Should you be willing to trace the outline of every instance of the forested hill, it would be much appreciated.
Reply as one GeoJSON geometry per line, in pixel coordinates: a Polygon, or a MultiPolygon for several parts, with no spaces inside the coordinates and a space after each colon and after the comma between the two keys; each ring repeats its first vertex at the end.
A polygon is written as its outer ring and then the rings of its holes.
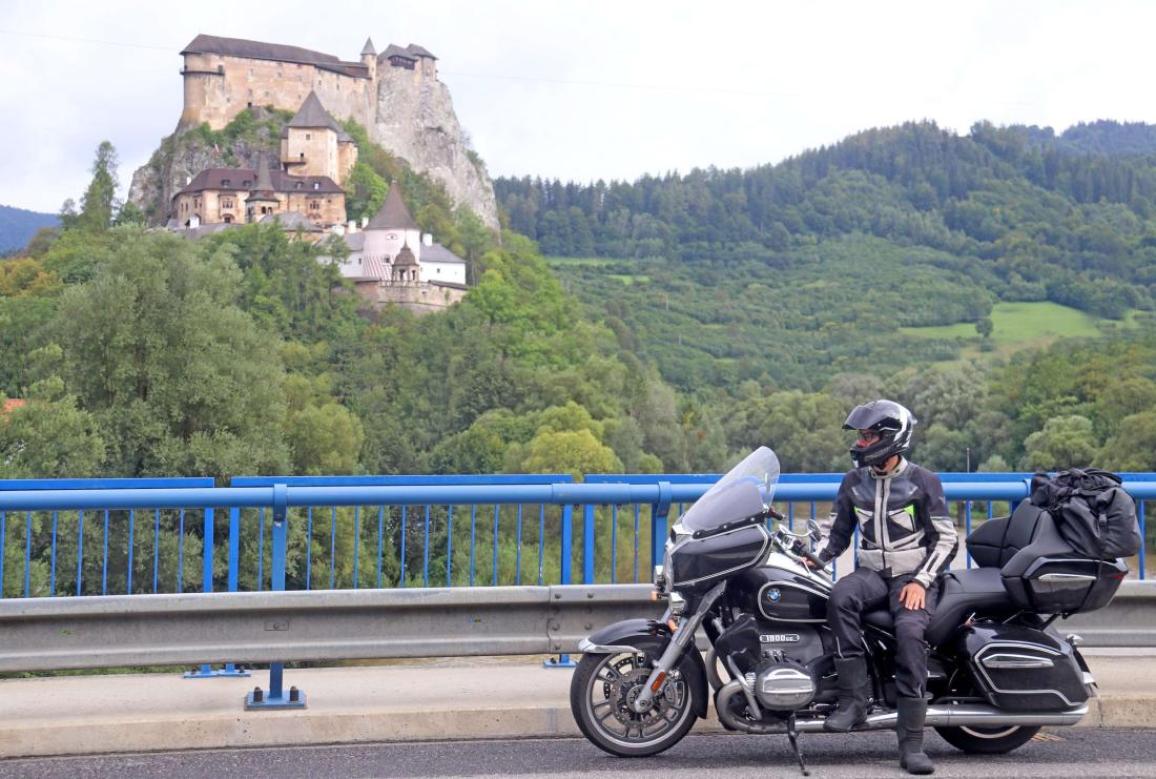
{"type": "Polygon", "coordinates": [[[1102,120],[1074,125],[1057,137],[1051,128],[1012,126],[1011,131],[1026,131],[1030,142],[1044,149],[1054,148],[1060,151],[1080,154],[1147,155],[1156,154],[1156,126],[1140,122],[1129,123],[1102,120]]]}
{"type": "Polygon", "coordinates": [[[0,255],[23,248],[39,228],[55,226],[60,221],[56,215],[35,212],[3,205],[0,205],[0,255]]]}
{"type": "MultiPolygon", "coordinates": [[[[958,262],[958,271],[997,300],[1051,300],[1101,316],[1120,317],[1128,308],[1150,308],[1156,276],[1156,127],[1100,122],[1075,126],[1058,137],[1049,129],[979,123],[962,136],[925,122],[870,130],[779,163],[746,170],[696,169],[684,175],[646,176],[636,181],[582,184],[526,178],[497,180],[496,191],[513,229],[537,239],[545,255],[627,258],[663,257],[698,267],[687,271],[701,278],[710,269],[751,262],[790,270],[810,247],[855,236],[871,236],[898,247],[918,247],[943,254],[930,265],[958,262]]],[[[969,309],[957,321],[978,318],[969,309]]]]}

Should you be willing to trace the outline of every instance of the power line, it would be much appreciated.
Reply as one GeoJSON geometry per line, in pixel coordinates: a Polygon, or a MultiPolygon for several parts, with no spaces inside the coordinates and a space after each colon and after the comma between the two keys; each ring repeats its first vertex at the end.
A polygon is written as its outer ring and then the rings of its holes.
{"type": "Polygon", "coordinates": [[[156,50],[172,52],[173,47],[93,39],[67,36],[0,29],[0,34],[18,37],[34,38],[101,45],[132,48],[156,50]]]}

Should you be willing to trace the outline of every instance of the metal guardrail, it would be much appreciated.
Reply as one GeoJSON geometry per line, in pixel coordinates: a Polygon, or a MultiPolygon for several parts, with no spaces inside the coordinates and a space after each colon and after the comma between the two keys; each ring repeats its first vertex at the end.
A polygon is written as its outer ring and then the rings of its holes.
{"type": "MultiPolygon", "coordinates": [[[[576,651],[579,640],[597,629],[620,619],[655,616],[662,608],[650,600],[649,585],[575,585],[543,587],[510,587],[116,596],[0,601],[0,671],[42,671],[134,665],[185,665],[207,661],[261,663],[273,660],[290,661],[489,655],[538,655],[576,651]]],[[[1156,646],[1156,582],[1129,581],[1109,607],[1059,623],[1059,631],[1079,633],[1090,646],[1156,646]]]]}

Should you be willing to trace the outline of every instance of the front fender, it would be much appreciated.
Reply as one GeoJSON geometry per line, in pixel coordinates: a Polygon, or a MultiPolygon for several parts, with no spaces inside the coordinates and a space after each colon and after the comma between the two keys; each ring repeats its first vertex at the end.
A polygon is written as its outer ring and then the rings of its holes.
{"type": "MultiPolygon", "coordinates": [[[[579,643],[579,650],[584,653],[608,654],[630,652],[657,658],[667,646],[672,634],[666,624],[650,619],[630,619],[611,624],[597,631],[579,643]]],[[[692,642],[680,661],[684,675],[693,689],[696,715],[700,718],[706,718],[708,696],[706,668],[701,654],[692,642]],[[689,674],[684,665],[689,662],[694,668],[689,674]]]]}

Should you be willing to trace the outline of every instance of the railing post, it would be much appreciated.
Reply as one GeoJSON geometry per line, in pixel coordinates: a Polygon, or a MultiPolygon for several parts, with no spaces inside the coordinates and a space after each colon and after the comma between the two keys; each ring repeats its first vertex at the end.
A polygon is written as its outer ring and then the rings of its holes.
{"type": "MultiPolygon", "coordinates": [[[[562,508],[560,535],[560,583],[564,585],[572,584],[573,525],[573,504],[564,504],[562,508]]],[[[558,668],[571,668],[576,665],[569,654],[561,654],[556,658],[551,658],[544,662],[545,667],[558,668]]]]}
{"type": "Polygon", "coordinates": [[[664,558],[666,537],[668,532],[668,518],[671,502],[672,491],[670,482],[661,480],[658,484],[659,488],[659,501],[651,506],[651,578],[653,577],[653,568],[661,564],[664,558]]]}
{"type": "Polygon", "coordinates": [[[595,580],[595,505],[586,503],[583,508],[583,517],[584,521],[583,532],[583,584],[593,584],[595,580]]]}
{"type": "MultiPolygon", "coordinates": [[[[273,484],[272,529],[272,558],[271,591],[284,591],[286,578],[287,531],[287,507],[288,503],[287,484],[273,484]]],[[[284,708],[306,708],[305,694],[293,686],[287,696],[283,689],[283,663],[271,663],[270,668],[269,690],[266,696],[258,686],[246,696],[245,709],[284,708]]]]}

